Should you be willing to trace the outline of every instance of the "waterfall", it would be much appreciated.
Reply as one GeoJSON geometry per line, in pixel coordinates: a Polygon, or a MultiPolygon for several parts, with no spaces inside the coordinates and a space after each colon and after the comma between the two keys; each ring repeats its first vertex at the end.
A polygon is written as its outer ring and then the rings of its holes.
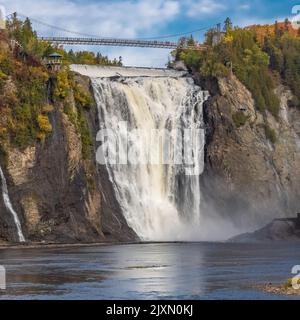
{"type": "MultiPolygon", "coordinates": [[[[202,239],[200,233],[201,219],[200,204],[201,200],[200,177],[204,167],[204,153],[203,149],[205,140],[203,125],[202,105],[208,97],[208,93],[195,85],[192,79],[179,72],[166,70],[156,70],[128,68],[119,68],[79,66],[72,66],[73,70],[90,76],[98,109],[100,129],[112,132],[118,142],[119,149],[123,149],[124,153],[134,159],[139,158],[138,162],[115,161],[119,156],[112,151],[108,157],[108,152],[103,152],[104,163],[106,167],[118,201],[128,224],[142,240],[151,241],[172,241],[197,240],[202,239]],[[187,164],[174,161],[183,150],[175,150],[179,142],[184,140],[188,146],[193,144],[198,147],[191,152],[199,160],[192,167],[196,174],[190,173],[187,164]],[[162,160],[164,152],[162,145],[166,139],[165,129],[170,133],[168,138],[175,142],[168,150],[171,160],[170,164],[161,161],[148,163],[145,159],[153,158],[162,160]],[[164,132],[160,140],[152,140],[152,131],[159,130],[164,132]],[[135,132],[139,130],[143,131],[141,137],[135,132]],[[194,129],[191,134],[187,133],[188,129],[194,129]],[[130,141],[125,149],[126,141],[130,141]],[[121,124],[126,121],[126,125],[121,124]]],[[[109,150],[113,149],[113,143],[108,142],[106,146],[109,150]]]]}
{"type": "Polygon", "coordinates": [[[5,177],[2,169],[0,165],[0,173],[2,184],[2,193],[5,207],[11,214],[13,218],[17,231],[19,242],[25,242],[25,238],[22,232],[21,224],[17,214],[13,208],[12,203],[11,203],[8,191],[6,179],[5,177]]]}
{"type": "MultiPolygon", "coordinates": [[[[150,133],[152,129],[178,129],[182,133],[186,129],[203,127],[202,106],[208,95],[199,88],[189,78],[151,77],[121,78],[116,79],[108,78],[93,78],[92,82],[99,113],[99,121],[104,129],[110,129],[116,135],[118,140],[124,143],[129,139],[134,156],[144,160],[157,152],[151,144],[150,133]],[[146,133],[142,141],[133,133],[135,129],[141,129],[146,133]],[[129,130],[125,131],[120,126],[121,121],[126,121],[129,130]]],[[[201,218],[200,209],[200,175],[185,175],[186,167],[182,164],[149,163],[141,161],[136,164],[131,164],[110,163],[106,160],[106,166],[118,200],[129,226],[144,240],[160,241],[165,240],[196,240],[200,229],[201,218]]],[[[198,131],[199,136],[190,138],[195,140],[200,139],[200,144],[198,149],[200,157],[196,166],[200,174],[203,170],[204,162],[203,152],[204,140],[204,131],[198,131]]],[[[175,152],[171,152],[173,161],[175,152]]]]}

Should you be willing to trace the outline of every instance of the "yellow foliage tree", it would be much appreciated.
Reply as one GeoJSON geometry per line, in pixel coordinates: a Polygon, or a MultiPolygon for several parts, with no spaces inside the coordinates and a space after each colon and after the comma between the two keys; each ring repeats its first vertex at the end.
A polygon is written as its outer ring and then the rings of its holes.
{"type": "Polygon", "coordinates": [[[229,33],[227,33],[224,38],[224,42],[228,44],[233,42],[233,39],[234,41],[233,35],[232,35],[229,33]]]}
{"type": "Polygon", "coordinates": [[[69,92],[70,86],[69,80],[68,77],[68,73],[65,71],[59,71],[57,75],[57,81],[56,86],[54,91],[54,95],[58,98],[59,98],[63,99],[67,97],[69,92]]]}
{"type": "Polygon", "coordinates": [[[42,133],[48,134],[52,132],[52,127],[47,116],[39,114],[37,119],[39,127],[42,133]]]}

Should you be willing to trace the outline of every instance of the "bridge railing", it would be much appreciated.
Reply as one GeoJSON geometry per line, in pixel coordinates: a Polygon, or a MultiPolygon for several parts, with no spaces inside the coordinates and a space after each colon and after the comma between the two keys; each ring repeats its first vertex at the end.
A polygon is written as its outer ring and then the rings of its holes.
{"type": "MultiPolygon", "coordinates": [[[[41,37],[38,39],[45,41],[58,44],[81,45],[94,45],[115,46],[119,46],[142,47],[158,48],[171,49],[176,49],[180,46],[175,42],[165,41],[160,41],[152,40],[154,41],[144,40],[118,39],[108,38],[85,38],[55,37],[41,37]]],[[[204,45],[197,45],[192,47],[185,46],[186,49],[190,48],[196,50],[204,50],[208,48],[204,45]]]]}

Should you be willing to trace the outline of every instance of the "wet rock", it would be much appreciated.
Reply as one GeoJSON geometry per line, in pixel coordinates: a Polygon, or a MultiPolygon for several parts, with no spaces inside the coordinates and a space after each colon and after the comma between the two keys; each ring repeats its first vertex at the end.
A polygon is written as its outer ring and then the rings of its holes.
{"type": "Polygon", "coordinates": [[[264,227],[252,233],[247,233],[239,235],[228,240],[228,241],[233,242],[248,242],[271,241],[276,241],[280,240],[291,241],[300,241],[300,232],[299,223],[296,218],[291,218],[289,219],[276,219],[271,222],[264,227]]]}
{"type": "Polygon", "coordinates": [[[201,78],[199,75],[195,75],[195,80],[202,88],[210,90],[211,98],[204,105],[204,116],[206,132],[205,161],[205,169],[201,178],[202,202],[205,206],[204,212],[213,213],[233,223],[239,230],[254,230],[266,224],[274,218],[291,216],[298,211],[300,192],[300,109],[287,107],[290,96],[290,90],[281,84],[275,91],[281,101],[281,110],[277,119],[267,112],[263,114],[256,109],[252,96],[248,90],[234,76],[222,79],[201,78]],[[271,143],[266,136],[264,127],[267,122],[275,131],[277,139],[275,143],[271,143]],[[238,112],[243,113],[247,118],[246,124],[238,127],[233,120],[233,115],[238,112]]]}
{"type": "Polygon", "coordinates": [[[185,65],[183,61],[177,61],[172,65],[172,69],[176,70],[177,71],[188,71],[186,66],[185,65]]]}

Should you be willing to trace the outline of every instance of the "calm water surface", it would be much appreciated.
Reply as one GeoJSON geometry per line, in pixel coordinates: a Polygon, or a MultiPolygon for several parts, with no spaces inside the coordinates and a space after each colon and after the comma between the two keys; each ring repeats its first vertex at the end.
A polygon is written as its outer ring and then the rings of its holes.
{"type": "Polygon", "coordinates": [[[18,249],[0,249],[0,265],[6,266],[7,274],[7,291],[0,291],[0,299],[283,299],[287,297],[264,293],[254,287],[268,282],[281,283],[291,276],[291,270],[294,265],[300,265],[300,243],[239,244],[223,243],[170,243],[156,244],[151,244],[143,244],[58,248],[18,249]]]}

